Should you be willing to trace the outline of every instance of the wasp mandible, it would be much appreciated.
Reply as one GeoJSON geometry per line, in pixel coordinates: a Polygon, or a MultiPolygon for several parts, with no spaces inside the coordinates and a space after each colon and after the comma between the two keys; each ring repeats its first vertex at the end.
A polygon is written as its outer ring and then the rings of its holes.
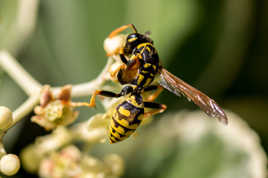
{"type": "Polygon", "coordinates": [[[160,75],[159,81],[160,86],[156,92],[149,100],[154,100],[158,96],[161,91],[162,86],[169,91],[179,96],[183,95],[193,102],[203,110],[208,116],[218,118],[219,121],[227,125],[228,120],[226,115],[223,110],[218,105],[215,101],[203,93],[169,72],[161,65],[157,51],[154,46],[152,39],[149,38],[147,34],[142,34],[137,31],[136,27],[132,24],[127,24],[129,25],[124,25],[114,30],[108,37],[109,40],[115,37],[121,32],[128,28],[132,28],[133,32],[127,36],[123,45],[119,46],[114,50],[107,53],[108,56],[119,55],[122,63],[118,68],[111,73],[112,76],[116,76],[118,80],[121,84],[130,84],[134,86],[134,91],[137,93],[142,92],[144,88],[149,87],[154,79],[156,75],[160,75]]]}

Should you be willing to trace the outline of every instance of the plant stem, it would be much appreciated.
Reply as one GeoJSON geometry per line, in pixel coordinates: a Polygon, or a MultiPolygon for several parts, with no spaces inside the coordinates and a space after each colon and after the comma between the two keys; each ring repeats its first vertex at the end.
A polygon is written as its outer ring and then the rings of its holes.
{"type": "MultiPolygon", "coordinates": [[[[71,96],[74,97],[76,97],[87,96],[91,94],[96,90],[100,88],[109,78],[109,73],[108,71],[111,66],[113,62],[113,60],[112,58],[108,58],[108,60],[105,66],[102,71],[97,78],[89,82],[79,84],[75,85],[73,85],[72,90],[71,96]]],[[[57,88],[52,88],[54,96],[55,94],[56,96],[59,92],[61,88],[62,87],[55,87],[57,88]]]]}
{"type": "Polygon", "coordinates": [[[0,51],[0,65],[9,75],[25,92],[28,96],[30,96],[36,93],[39,93],[41,89],[41,84],[32,77],[9,53],[5,51],[0,51]]]}
{"type": "MultiPolygon", "coordinates": [[[[40,92],[43,86],[31,76],[8,52],[4,51],[0,51],[0,65],[4,71],[6,71],[10,76],[25,92],[29,97],[22,105],[13,112],[13,123],[11,127],[14,125],[30,112],[31,112],[34,106],[38,104],[40,97],[40,92]]],[[[87,96],[91,94],[96,90],[100,88],[109,78],[109,70],[113,62],[113,58],[108,58],[107,64],[97,78],[89,82],[84,83],[80,84],[74,85],[72,89],[72,97],[76,97],[87,96]]],[[[56,87],[52,88],[53,94],[56,95],[59,93],[62,87],[56,87]]]]}
{"type": "Polygon", "coordinates": [[[10,127],[14,126],[15,124],[23,118],[29,113],[33,110],[34,106],[38,104],[40,98],[40,94],[38,93],[34,95],[33,95],[26,100],[22,105],[13,112],[13,122],[11,126],[10,127]]]}

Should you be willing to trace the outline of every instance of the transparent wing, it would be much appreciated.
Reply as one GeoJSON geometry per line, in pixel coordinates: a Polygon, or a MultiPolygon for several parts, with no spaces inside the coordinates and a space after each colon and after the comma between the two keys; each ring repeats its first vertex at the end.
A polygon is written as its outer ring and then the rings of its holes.
{"type": "Polygon", "coordinates": [[[227,124],[228,122],[227,116],[224,112],[213,99],[210,98],[206,95],[200,91],[191,86],[179,78],[175,76],[166,70],[166,69],[162,68],[160,72],[160,80],[159,82],[161,86],[162,86],[171,92],[179,96],[182,95],[186,97],[189,100],[193,102],[203,110],[208,116],[218,118],[221,123],[227,124]]]}

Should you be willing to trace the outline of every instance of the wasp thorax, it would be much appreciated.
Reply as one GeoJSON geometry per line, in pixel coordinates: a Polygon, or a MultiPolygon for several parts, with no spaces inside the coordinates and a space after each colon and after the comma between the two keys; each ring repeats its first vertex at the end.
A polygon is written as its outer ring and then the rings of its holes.
{"type": "Polygon", "coordinates": [[[119,54],[120,49],[124,48],[126,40],[126,35],[119,35],[115,36],[111,38],[106,38],[104,42],[104,48],[108,56],[119,54]]]}

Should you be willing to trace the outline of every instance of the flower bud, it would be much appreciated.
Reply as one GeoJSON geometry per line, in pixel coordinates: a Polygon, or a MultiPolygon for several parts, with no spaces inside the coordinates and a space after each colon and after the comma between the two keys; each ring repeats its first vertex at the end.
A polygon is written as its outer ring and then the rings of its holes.
{"type": "Polygon", "coordinates": [[[12,123],[12,113],[9,108],[2,106],[0,106],[0,130],[6,130],[12,123]]]}
{"type": "Polygon", "coordinates": [[[10,176],[16,174],[20,167],[20,161],[18,157],[16,155],[12,154],[8,154],[6,155],[5,155],[1,158],[0,163],[0,169],[3,174],[10,176]]]}
{"type": "Polygon", "coordinates": [[[24,169],[28,172],[33,173],[37,172],[37,171],[39,167],[40,161],[41,163],[42,156],[43,155],[39,154],[39,150],[37,150],[34,144],[30,144],[32,145],[29,145],[23,149],[20,155],[21,161],[24,169]]]}
{"type": "Polygon", "coordinates": [[[110,38],[106,38],[104,42],[104,48],[108,56],[116,54],[118,54],[121,48],[123,48],[125,45],[126,35],[117,35],[117,36],[110,38]]]}

